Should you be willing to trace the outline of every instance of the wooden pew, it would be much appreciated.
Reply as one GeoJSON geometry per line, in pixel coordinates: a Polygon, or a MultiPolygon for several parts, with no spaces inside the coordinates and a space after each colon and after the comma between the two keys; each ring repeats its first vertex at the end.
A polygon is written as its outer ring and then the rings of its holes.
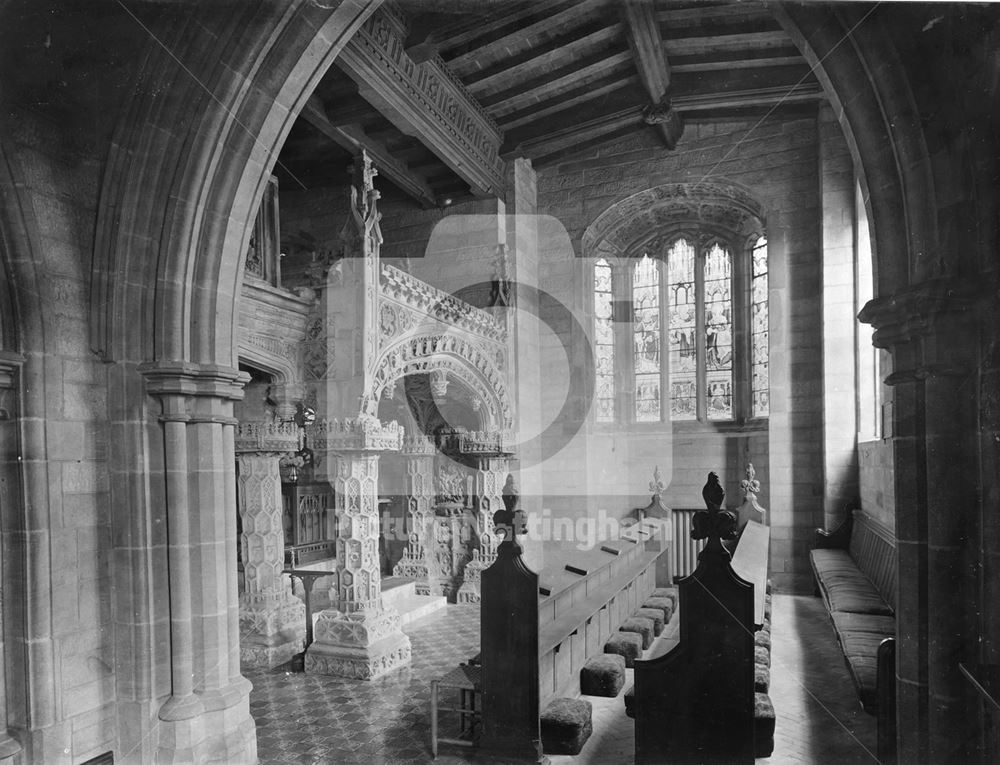
{"type": "Polygon", "coordinates": [[[679,582],[680,642],[670,653],[635,664],[635,762],[640,765],[667,762],[751,763],[755,756],[755,699],[754,684],[755,628],[764,622],[764,601],[767,577],[768,531],[763,525],[749,520],[737,550],[736,567],[721,541],[736,538],[736,514],[721,510],[724,493],[713,472],[703,492],[708,510],[694,515],[692,537],[708,539],[695,572],[679,582]]]}
{"type": "Polygon", "coordinates": [[[516,538],[500,543],[496,562],[482,573],[481,600],[482,724],[479,753],[504,760],[526,762],[542,761],[539,724],[540,714],[554,697],[577,695],[580,670],[588,658],[603,653],[604,643],[656,588],[656,561],[663,552],[655,537],[655,523],[642,527],[637,526],[630,538],[601,545],[599,550],[581,555],[568,565],[578,570],[538,575],[525,565],[516,538]]]}

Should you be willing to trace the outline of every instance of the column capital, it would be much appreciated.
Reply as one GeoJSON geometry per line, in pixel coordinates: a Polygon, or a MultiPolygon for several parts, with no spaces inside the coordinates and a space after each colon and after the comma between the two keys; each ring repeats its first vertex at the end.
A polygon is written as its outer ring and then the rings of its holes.
{"type": "Polygon", "coordinates": [[[220,365],[202,364],[176,360],[166,360],[141,364],[138,370],[146,380],[146,389],[150,394],[162,396],[168,395],[212,397],[234,401],[243,399],[244,387],[250,378],[248,374],[235,368],[220,365]]]}
{"type": "Polygon", "coordinates": [[[908,286],[891,295],[876,298],[868,302],[858,314],[858,319],[874,328],[873,344],[877,347],[886,349],[910,343],[933,334],[942,323],[949,321],[971,319],[978,305],[994,291],[991,285],[966,279],[943,277],[908,286]]]}

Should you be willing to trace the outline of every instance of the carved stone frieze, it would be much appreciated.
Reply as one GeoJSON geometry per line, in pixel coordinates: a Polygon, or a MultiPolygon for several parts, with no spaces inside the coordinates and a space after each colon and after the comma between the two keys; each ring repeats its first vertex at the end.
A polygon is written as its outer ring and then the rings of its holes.
{"type": "Polygon", "coordinates": [[[318,420],[308,428],[309,441],[315,451],[348,451],[359,450],[382,451],[399,451],[402,447],[405,429],[396,422],[383,423],[376,417],[362,415],[356,418],[318,420]]]}
{"type": "Polygon", "coordinates": [[[388,333],[386,324],[393,321],[392,311],[384,308],[385,301],[391,301],[413,310],[419,315],[426,316],[454,328],[463,330],[501,344],[507,342],[507,329],[491,313],[473,306],[444,291],[432,286],[389,264],[382,264],[380,286],[383,303],[382,314],[383,324],[382,331],[388,337],[393,337],[409,328],[401,323],[392,325],[392,331],[388,333]]]}
{"type": "Polygon", "coordinates": [[[235,449],[237,453],[248,452],[262,452],[283,453],[297,451],[301,446],[301,439],[300,430],[295,422],[274,422],[252,421],[238,423],[235,430],[235,449]]]}

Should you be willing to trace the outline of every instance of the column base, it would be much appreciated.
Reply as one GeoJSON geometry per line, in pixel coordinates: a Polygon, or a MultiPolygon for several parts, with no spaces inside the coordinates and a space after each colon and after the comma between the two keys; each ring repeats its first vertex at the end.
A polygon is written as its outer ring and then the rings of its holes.
{"type": "Polygon", "coordinates": [[[272,636],[248,635],[241,634],[240,641],[240,658],[242,666],[258,668],[271,669],[287,662],[295,655],[303,651],[305,639],[305,632],[304,628],[290,636],[281,634],[272,636]]]}
{"type": "Polygon", "coordinates": [[[168,765],[197,762],[256,763],[257,759],[256,725],[249,712],[249,692],[243,689],[250,687],[248,682],[233,687],[241,692],[215,694],[213,700],[217,705],[220,699],[233,700],[229,706],[219,706],[189,719],[170,721],[161,720],[158,726],[158,741],[156,759],[157,765],[168,765]]]}
{"type": "Polygon", "coordinates": [[[270,669],[286,662],[303,650],[306,630],[305,604],[291,593],[287,593],[284,602],[273,608],[257,608],[242,604],[240,611],[240,658],[243,666],[270,669]]]}
{"type": "Polygon", "coordinates": [[[379,610],[350,613],[328,610],[320,613],[315,630],[315,640],[306,651],[305,672],[369,680],[410,665],[411,647],[409,638],[400,631],[400,616],[393,608],[384,607],[379,610]]]}

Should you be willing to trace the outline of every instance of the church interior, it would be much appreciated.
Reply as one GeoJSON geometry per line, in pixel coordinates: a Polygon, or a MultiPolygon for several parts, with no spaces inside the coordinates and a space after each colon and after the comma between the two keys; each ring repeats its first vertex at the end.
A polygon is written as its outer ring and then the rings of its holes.
{"type": "Polygon", "coordinates": [[[994,4],[708,0],[0,0],[0,765],[116,763],[492,763],[831,762],[987,763],[1000,760],[1000,11],[994,4]]]}

